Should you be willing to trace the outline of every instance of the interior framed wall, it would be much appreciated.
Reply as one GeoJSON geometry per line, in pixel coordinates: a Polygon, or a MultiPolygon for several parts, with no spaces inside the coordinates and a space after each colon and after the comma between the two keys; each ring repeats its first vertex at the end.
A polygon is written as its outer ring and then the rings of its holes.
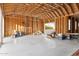
{"type": "Polygon", "coordinates": [[[78,18],[74,16],[69,16],[68,21],[68,33],[79,33],[79,24],[78,26],[79,22],[79,18],[78,18]]]}
{"type": "Polygon", "coordinates": [[[38,19],[34,17],[25,16],[19,15],[14,15],[16,16],[10,15],[12,16],[9,15],[8,17],[8,15],[4,17],[4,29],[5,27],[4,31],[4,35],[5,37],[13,35],[14,32],[18,31],[24,33],[24,35],[27,35],[32,34],[38,31],[42,31],[40,32],[44,33],[44,23],[42,19],[38,19]]]}

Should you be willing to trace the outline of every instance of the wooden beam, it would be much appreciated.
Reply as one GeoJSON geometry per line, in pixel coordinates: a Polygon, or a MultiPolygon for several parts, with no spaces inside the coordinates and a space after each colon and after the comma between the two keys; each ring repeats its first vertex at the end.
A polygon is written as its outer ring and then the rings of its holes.
{"type": "Polygon", "coordinates": [[[68,13],[72,15],[73,13],[73,12],[70,5],[65,3],[64,5],[65,5],[68,12],[68,13]]]}

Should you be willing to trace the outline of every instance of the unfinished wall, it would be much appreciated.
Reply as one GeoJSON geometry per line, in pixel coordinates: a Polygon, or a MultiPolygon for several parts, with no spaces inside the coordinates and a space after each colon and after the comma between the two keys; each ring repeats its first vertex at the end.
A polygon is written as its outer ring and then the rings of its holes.
{"type": "Polygon", "coordinates": [[[58,33],[62,33],[63,34],[67,33],[68,29],[68,16],[63,16],[65,17],[59,17],[55,20],[56,24],[56,32],[58,33]]]}
{"type": "Polygon", "coordinates": [[[17,15],[15,16],[5,16],[5,22],[4,20],[5,24],[5,36],[10,36],[16,31],[22,32],[26,35],[31,34],[37,31],[42,31],[43,33],[44,29],[44,23],[41,19],[37,20],[37,18],[25,16],[17,15]]]}

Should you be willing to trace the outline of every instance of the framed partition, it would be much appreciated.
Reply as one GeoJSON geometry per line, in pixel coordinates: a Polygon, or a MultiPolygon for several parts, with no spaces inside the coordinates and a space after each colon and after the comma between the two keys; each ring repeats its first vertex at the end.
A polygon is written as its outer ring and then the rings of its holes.
{"type": "Polygon", "coordinates": [[[68,21],[68,33],[79,33],[79,18],[71,16],[69,16],[68,21]]]}

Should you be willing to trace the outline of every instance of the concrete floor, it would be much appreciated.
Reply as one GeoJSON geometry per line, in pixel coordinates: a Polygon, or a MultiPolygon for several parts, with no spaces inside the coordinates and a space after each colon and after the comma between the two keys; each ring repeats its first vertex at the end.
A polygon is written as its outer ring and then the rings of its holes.
{"type": "Polygon", "coordinates": [[[1,46],[0,51],[0,55],[3,56],[3,55],[6,56],[11,56],[9,55],[14,56],[68,56],[73,55],[71,54],[79,48],[79,40],[78,39],[70,40],[63,40],[55,39],[55,38],[50,40],[44,37],[44,35],[34,35],[36,36],[30,35],[26,35],[28,36],[25,36],[17,38],[13,38],[7,37],[9,38],[4,38],[4,44],[1,46]]]}

